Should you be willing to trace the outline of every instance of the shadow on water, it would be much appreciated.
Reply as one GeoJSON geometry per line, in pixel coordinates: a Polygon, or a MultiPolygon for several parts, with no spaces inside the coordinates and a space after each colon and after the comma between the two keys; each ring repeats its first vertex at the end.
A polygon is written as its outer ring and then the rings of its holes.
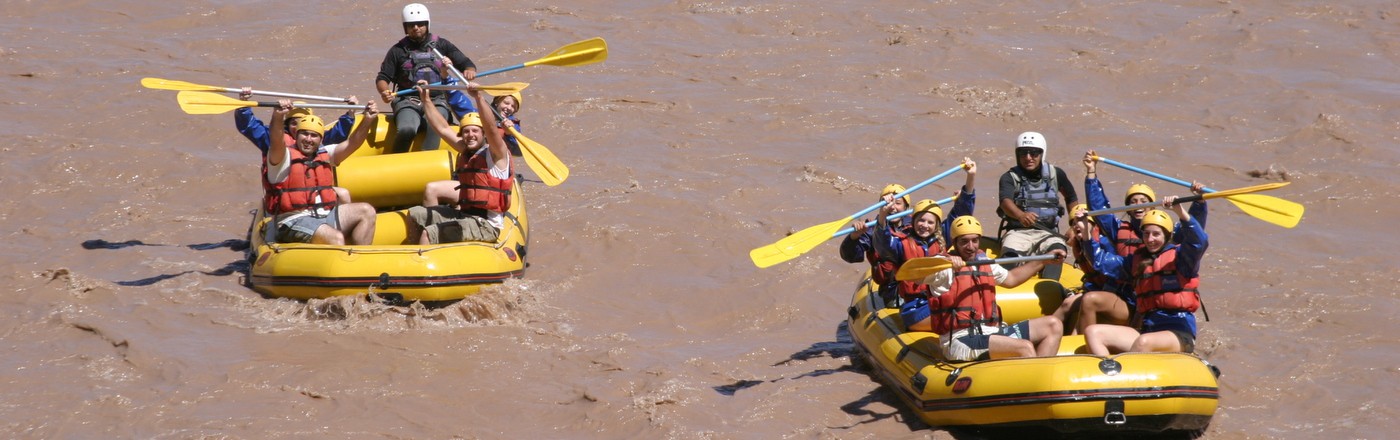
{"type": "MultiPolygon", "coordinates": [[[[845,321],[842,321],[837,327],[834,341],[822,341],[813,343],[808,347],[791,355],[786,359],[771,365],[776,367],[790,364],[795,361],[804,361],[819,357],[842,358],[849,358],[853,353],[852,340],[845,321]]],[[[712,387],[721,395],[733,396],[740,390],[752,387],[767,382],[775,382],[786,379],[797,379],[809,377],[818,377],[841,372],[857,371],[853,366],[847,364],[837,368],[819,369],[797,375],[790,378],[784,377],[771,380],[739,380],[734,383],[712,387]]]]}
{"type": "MultiPolygon", "coordinates": [[[[212,250],[226,248],[233,251],[242,252],[247,251],[250,246],[249,241],[244,239],[230,239],[213,243],[200,243],[184,245],[156,244],[147,243],[137,240],[129,240],[121,242],[115,242],[99,239],[93,239],[82,242],[81,246],[86,250],[107,249],[112,250],[138,246],[181,246],[194,250],[212,250]]],[[[227,276],[235,274],[241,274],[246,278],[250,268],[249,262],[245,258],[229,263],[222,267],[211,271],[198,271],[192,270],[169,274],[164,274],[141,279],[115,282],[116,284],[124,286],[149,286],[165,280],[193,273],[199,273],[214,276],[227,276]]]]}
{"type": "MultiPolygon", "coordinates": [[[[122,242],[112,242],[100,239],[86,240],[80,245],[86,250],[105,249],[121,249],[136,246],[177,246],[168,244],[151,244],[136,240],[129,240],[122,242]]],[[[250,246],[248,240],[240,239],[229,239],[221,242],[213,243],[202,243],[183,245],[182,246],[195,250],[210,250],[222,248],[228,248],[235,251],[242,251],[247,250],[250,246]]]]}

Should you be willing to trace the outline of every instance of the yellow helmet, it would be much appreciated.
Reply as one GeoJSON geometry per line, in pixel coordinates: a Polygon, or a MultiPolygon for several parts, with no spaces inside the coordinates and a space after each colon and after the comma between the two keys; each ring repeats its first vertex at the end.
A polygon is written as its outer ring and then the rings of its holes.
{"type": "Polygon", "coordinates": [[[470,112],[462,116],[459,122],[459,127],[464,127],[470,125],[474,125],[479,127],[483,126],[479,113],[474,112],[470,112]]]}
{"type": "Polygon", "coordinates": [[[922,213],[926,212],[933,213],[937,218],[940,223],[943,218],[943,213],[939,205],[934,200],[924,199],[917,202],[914,206],[914,210],[912,218],[917,219],[922,213]]]}
{"type": "Polygon", "coordinates": [[[496,106],[501,100],[508,96],[514,98],[516,105],[517,112],[523,105],[523,101],[520,92],[515,92],[507,95],[503,95],[494,97],[492,101],[492,107],[496,106]]]}
{"type": "Polygon", "coordinates": [[[1156,225],[1160,227],[1168,234],[1174,233],[1174,225],[1169,215],[1164,211],[1157,209],[1153,209],[1146,212],[1144,216],[1141,220],[1141,227],[1145,228],[1148,225],[1156,225]]]}
{"type": "Polygon", "coordinates": [[[1085,211],[1089,211],[1087,204],[1083,203],[1078,203],[1072,207],[1069,211],[1072,218],[1077,211],[1081,210],[1085,211]]]}
{"type": "Polygon", "coordinates": [[[1150,202],[1155,202],[1156,200],[1155,193],[1148,185],[1139,183],[1130,186],[1125,196],[1125,205],[1129,204],[1127,200],[1130,199],[1133,194],[1141,194],[1147,197],[1150,202]]]}
{"type": "MultiPolygon", "coordinates": [[[[904,186],[897,184],[888,184],[882,191],[880,195],[883,197],[885,195],[891,195],[905,192],[907,190],[904,186]]],[[[911,203],[910,197],[907,194],[900,198],[902,199],[906,206],[911,203]]]]}
{"type": "Polygon", "coordinates": [[[311,131],[321,135],[325,133],[325,127],[323,121],[317,116],[313,114],[307,114],[300,119],[296,126],[296,131],[311,131]]]}
{"type": "Polygon", "coordinates": [[[951,228],[951,234],[955,239],[965,235],[974,234],[981,236],[983,232],[982,226],[978,220],[971,216],[961,216],[954,219],[951,228]]]}
{"type": "MultiPolygon", "coordinates": [[[[309,108],[297,107],[293,107],[288,113],[286,117],[289,118],[299,118],[307,116],[314,115],[313,110],[309,108]]],[[[295,104],[300,104],[303,103],[299,101],[295,104]]]]}

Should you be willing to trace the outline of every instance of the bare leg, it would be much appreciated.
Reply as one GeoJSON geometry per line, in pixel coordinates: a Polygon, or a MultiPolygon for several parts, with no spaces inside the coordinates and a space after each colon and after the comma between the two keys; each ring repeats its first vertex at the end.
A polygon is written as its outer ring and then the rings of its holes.
{"type": "Polygon", "coordinates": [[[989,337],[989,353],[991,358],[1033,357],[1037,354],[1031,341],[999,335],[994,335],[989,337]]]}
{"type": "Polygon", "coordinates": [[[458,182],[454,180],[432,181],[425,188],[422,206],[427,207],[431,207],[438,206],[442,201],[446,201],[450,204],[455,204],[458,200],[459,192],[456,188],[458,182]]]}
{"type": "Polygon", "coordinates": [[[1050,315],[1058,319],[1065,324],[1063,327],[1068,330],[1067,335],[1077,334],[1079,327],[1075,325],[1076,321],[1083,322],[1078,318],[1081,312],[1083,298],[1086,296],[1082,294],[1075,294],[1066,297],[1058,309],[1050,315]]]}
{"type": "Polygon", "coordinates": [[[1128,351],[1137,352],[1177,352],[1182,351],[1180,341],[1175,334],[1169,331],[1159,331],[1138,336],[1134,341],[1128,351]]]}
{"type": "Polygon", "coordinates": [[[1107,324],[1096,324],[1085,329],[1086,343],[1092,353],[1101,356],[1107,356],[1111,354],[1124,352],[1129,350],[1137,339],[1139,335],[1138,331],[1130,327],[1107,324]]]}
{"type": "Polygon", "coordinates": [[[1098,323],[1100,317],[1106,318],[1107,323],[1123,325],[1127,324],[1129,316],[1127,305],[1121,298],[1111,292],[1101,291],[1093,291],[1085,294],[1081,304],[1078,320],[1078,330],[1082,333],[1087,327],[1098,323]]]}
{"type": "Polygon", "coordinates": [[[1035,347],[1035,355],[1043,357],[1055,356],[1058,352],[1063,332],[1063,326],[1060,320],[1052,316],[1044,316],[1030,320],[1030,338],[1035,347]]]}
{"type": "Polygon", "coordinates": [[[367,245],[373,243],[376,215],[373,206],[365,203],[355,203],[341,206],[339,210],[340,214],[339,219],[342,231],[348,232],[350,244],[359,245],[367,245]]]}
{"type": "Polygon", "coordinates": [[[313,234],[311,244],[344,245],[344,235],[339,231],[327,224],[321,224],[313,234]]]}

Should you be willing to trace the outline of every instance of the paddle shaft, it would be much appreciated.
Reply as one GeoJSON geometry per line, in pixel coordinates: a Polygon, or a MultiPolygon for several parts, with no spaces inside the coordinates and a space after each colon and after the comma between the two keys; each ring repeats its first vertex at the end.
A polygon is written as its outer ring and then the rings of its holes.
{"type": "MultiPolygon", "coordinates": [[[[146,78],[141,82],[145,87],[166,90],[189,91],[210,91],[228,93],[241,94],[243,89],[226,87],[196,84],[183,81],[178,81],[155,78],[146,78]]],[[[251,90],[251,94],[255,95],[279,97],[336,102],[345,102],[347,98],[337,97],[288,93],[257,90],[251,90]]]]}
{"type": "MultiPolygon", "coordinates": [[[[299,108],[334,109],[361,110],[365,108],[365,105],[342,104],[322,104],[300,103],[295,103],[292,107],[299,108]]],[[[240,101],[246,103],[254,103],[256,104],[247,106],[266,107],[277,107],[281,104],[276,101],[240,101]]],[[[393,113],[391,112],[380,112],[383,113],[393,113]]]]}
{"type": "MultiPolygon", "coordinates": [[[[310,95],[265,91],[253,90],[251,94],[256,95],[301,99],[326,101],[337,102],[345,102],[346,98],[326,96],[310,95]]],[[[241,89],[235,89],[229,88],[225,92],[234,93],[241,93],[241,89]]],[[[360,108],[364,106],[356,107],[351,106],[355,108],[360,108]]]]}
{"type": "MultiPolygon", "coordinates": [[[[893,198],[901,198],[952,174],[963,168],[963,165],[957,165],[942,173],[930,178],[894,195],[893,198]]],[[[881,200],[881,201],[869,207],[850,216],[851,219],[858,218],[870,213],[886,205],[888,202],[881,200]]]]}
{"type": "MultiPolygon", "coordinates": [[[[886,221],[892,221],[899,218],[913,213],[913,209],[908,209],[898,213],[892,214],[886,217],[886,221]]],[[[831,238],[834,238],[854,232],[854,227],[849,227],[833,234],[831,238]]],[[[939,205],[943,205],[951,202],[956,198],[950,197],[936,202],[939,205]]],[[[879,220],[872,220],[865,223],[867,227],[873,227],[879,220]]]]}
{"type": "Polygon", "coordinates": [[[966,262],[966,265],[971,266],[991,264],[1007,264],[1028,262],[1037,261],[1052,260],[1058,257],[1052,254],[1039,255],[1016,257],[1011,257],[991,259],[975,260],[966,262]]]}
{"type": "MultiPolygon", "coordinates": [[[[1099,156],[1095,156],[1097,160],[1114,166],[1136,172],[1190,188],[1192,184],[1186,181],[1147,170],[1129,165],[1099,156]]],[[[1207,193],[1217,192],[1217,190],[1209,188],[1203,188],[1202,190],[1207,193]]]]}

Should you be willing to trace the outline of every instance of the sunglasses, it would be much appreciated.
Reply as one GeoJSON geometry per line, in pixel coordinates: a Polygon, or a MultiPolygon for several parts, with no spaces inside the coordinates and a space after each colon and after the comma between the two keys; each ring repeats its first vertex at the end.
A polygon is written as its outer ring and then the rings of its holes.
{"type": "Polygon", "coordinates": [[[1043,154],[1042,150],[1035,148],[1018,148],[1016,151],[1016,155],[1019,156],[1028,155],[1034,157],[1039,157],[1043,154]]]}
{"type": "Polygon", "coordinates": [[[427,27],[429,23],[430,22],[424,21],[420,21],[418,22],[414,22],[404,23],[404,27],[406,28],[422,26],[423,27],[427,27]]]}

